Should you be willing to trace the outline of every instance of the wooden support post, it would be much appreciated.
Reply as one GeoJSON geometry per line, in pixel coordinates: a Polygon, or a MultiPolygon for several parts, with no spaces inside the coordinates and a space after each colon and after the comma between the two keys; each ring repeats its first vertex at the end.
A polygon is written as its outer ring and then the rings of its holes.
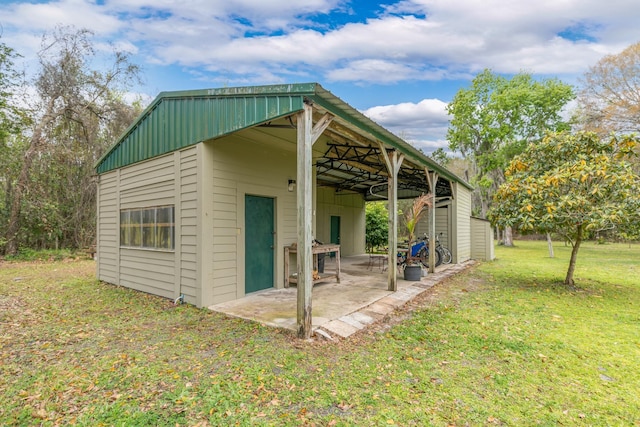
{"type": "Polygon", "coordinates": [[[399,154],[395,149],[388,153],[382,143],[379,143],[383,157],[387,167],[389,177],[388,180],[388,205],[389,218],[388,222],[389,226],[388,235],[388,290],[393,292],[397,291],[397,273],[398,219],[397,186],[397,179],[400,168],[404,159],[404,154],[399,154]]]}
{"type": "Polygon", "coordinates": [[[308,339],[311,335],[312,319],[311,315],[312,307],[312,287],[313,283],[312,276],[313,265],[312,248],[312,188],[311,184],[312,176],[311,170],[312,164],[312,141],[311,137],[312,127],[312,106],[305,104],[303,111],[297,115],[297,199],[298,205],[297,222],[297,321],[298,337],[308,339]]]}
{"type": "Polygon", "coordinates": [[[436,248],[435,221],[436,191],[436,184],[439,177],[436,172],[431,172],[425,167],[425,173],[431,196],[431,207],[428,212],[428,224],[429,246],[429,251],[428,270],[431,274],[435,272],[435,268],[436,258],[435,254],[436,248]]]}
{"type": "Polygon", "coordinates": [[[313,124],[313,106],[305,101],[303,111],[297,114],[297,200],[298,204],[297,219],[297,328],[297,334],[299,338],[307,339],[311,337],[312,327],[312,289],[313,285],[312,224],[313,217],[312,194],[313,177],[312,172],[313,165],[312,158],[312,145],[332,121],[333,116],[326,113],[314,127],[313,124]]]}

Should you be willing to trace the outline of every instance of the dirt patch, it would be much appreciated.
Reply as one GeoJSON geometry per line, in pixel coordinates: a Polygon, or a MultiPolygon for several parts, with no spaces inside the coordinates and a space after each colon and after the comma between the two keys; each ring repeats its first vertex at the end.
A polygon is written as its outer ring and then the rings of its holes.
{"type": "Polygon", "coordinates": [[[14,296],[0,295],[0,332],[2,332],[4,327],[11,327],[13,333],[17,333],[16,328],[31,322],[33,318],[33,314],[24,300],[19,297],[14,296]]]}
{"type": "Polygon", "coordinates": [[[3,314],[8,313],[20,312],[26,305],[21,298],[13,296],[6,296],[0,295],[0,310],[3,314]]]}

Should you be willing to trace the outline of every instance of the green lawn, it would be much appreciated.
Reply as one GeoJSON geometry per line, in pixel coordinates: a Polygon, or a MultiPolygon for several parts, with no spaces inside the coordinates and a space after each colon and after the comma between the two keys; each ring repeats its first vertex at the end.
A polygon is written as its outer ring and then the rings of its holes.
{"type": "Polygon", "coordinates": [[[342,342],[298,341],[292,334],[187,306],[175,306],[169,301],[95,281],[93,261],[18,262],[0,264],[0,425],[293,425],[435,426],[459,425],[529,425],[640,426],[640,245],[584,244],[579,255],[574,290],[562,286],[571,249],[557,242],[555,259],[548,258],[545,242],[518,242],[516,248],[496,248],[497,261],[482,264],[441,284],[392,320],[342,342]]]}

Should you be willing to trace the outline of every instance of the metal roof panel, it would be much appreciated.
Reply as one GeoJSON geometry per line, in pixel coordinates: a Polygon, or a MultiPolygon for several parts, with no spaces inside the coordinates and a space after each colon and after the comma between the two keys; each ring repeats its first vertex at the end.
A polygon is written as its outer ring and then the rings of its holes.
{"type": "Polygon", "coordinates": [[[96,169],[99,174],[212,139],[290,115],[302,110],[304,102],[309,102],[333,115],[346,132],[365,138],[374,144],[381,143],[386,147],[398,149],[413,164],[433,170],[446,179],[461,183],[471,190],[470,185],[414,147],[370,119],[316,83],[237,87],[171,92],[162,92],[145,110],[137,120],[96,164],[96,169]]]}
{"type": "Polygon", "coordinates": [[[302,109],[304,99],[301,94],[272,93],[257,93],[252,94],[238,93],[228,96],[225,91],[213,90],[206,91],[166,92],[160,94],[118,141],[96,164],[97,173],[102,173],[215,138],[291,114],[302,109]]]}

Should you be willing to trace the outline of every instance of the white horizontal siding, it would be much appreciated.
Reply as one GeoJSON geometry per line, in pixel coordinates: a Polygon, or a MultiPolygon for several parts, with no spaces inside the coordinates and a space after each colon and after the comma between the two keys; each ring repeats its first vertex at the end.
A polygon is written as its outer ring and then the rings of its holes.
{"type": "Polygon", "coordinates": [[[138,187],[152,184],[158,180],[162,181],[167,179],[167,171],[173,171],[174,164],[173,155],[167,155],[158,157],[120,169],[120,185],[122,189],[127,189],[130,187],[138,187]]]}
{"type": "Polygon", "coordinates": [[[172,299],[174,291],[174,253],[158,251],[129,249],[121,248],[120,255],[120,285],[172,299]]]}
{"type": "Polygon", "coordinates": [[[205,293],[211,297],[211,304],[218,303],[239,298],[245,294],[244,273],[245,260],[250,259],[246,254],[244,228],[244,202],[246,194],[274,198],[276,222],[275,226],[276,238],[274,253],[274,287],[283,282],[283,246],[293,243],[297,237],[297,206],[294,192],[287,192],[288,179],[296,179],[296,160],[295,151],[278,145],[272,141],[253,141],[253,137],[261,137],[259,132],[251,131],[237,133],[215,141],[205,143],[206,149],[211,151],[210,162],[205,168],[210,168],[212,184],[211,188],[204,187],[211,197],[212,227],[211,242],[203,238],[205,262],[211,263],[210,282],[202,285],[211,287],[205,293]]]}
{"type": "Polygon", "coordinates": [[[471,231],[470,227],[471,213],[471,198],[470,191],[465,187],[459,184],[455,184],[457,188],[456,195],[456,215],[457,219],[456,222],[457,230],[454,231],[457,233],[457,244],[455,256],[458,263],[471,259],[471,231]]]}
{"type": "MultiPolygon", "coordinates": [[[[213,214],[213,233],[212,246],[208,247],[213,265],[211,273],[211,283],[202,285],[211,287],[211,297],[216,303],[235,299],[242,295],[241,282],[242,272],[238,271],[237,257],[245,255],[239,253],[237,230],[242,224],[238,224],[238,197],[237,180],[246,173],[241,162],[233,165],[224,162],[230,158],[224,155],[226,150],[216,150],[216,144],[212,145],[215,155],[213,163],[213,186],[212,190],[213,214]],[[231,235],[232,239],[227,239],[231,235]]],[[[235,154],[236,160],[241,160],[243,155],[235,154]]]]}
{"type": "Polygon", "coordinates": [[[437,235],[442,234],[440,237],[440,242],[442,246],[449,247],[449,232],[450,234],[449,225],[449,211],[448,207],[435,208],[435,231],[437,235]]]}
{"type": "Polygon", "coordinates": [[[176,233],[180,233],[180,250],[181,256],[179,272],[180,289],[187,302],[197,304],[198,269],[197,238],[197,206],[198,195],[197,190],[197,151],[196,146],[180,152],[180,163],[178,168],[180,175],[180,226],[176,233]]]}
{"type": "Polygon", "coordinates": [[[172,154],[156,158],[121,169],[120,180],[120,209],[133,208],[138,208],[155,205],[169,204],[173,204],[175,200],[174,177],[174,156],[172,154]]]}
{"type": "MultiPolygon", "coordinates": [[[[330,243],[331,233],[331,216],[336,216],[340,217],[340,233],[341,255],[346,256],[362,254],[366,252],[366,223],[365,202],[363,196],[354,194],[346,195],[338,195],[333,188],[322,188],[317,188],[316,203],[316,239],[324,243],[330,243]]],[[[297,219],[297,211],[295,209],[289,212],[295,222],[297,219]]]]}
{"type": "Polygon", "coordinates": [[[174,183],[173,179],[137,188],[131,188],[128,190],[121,190],[121,209],[146,207],[151,206],[169,205],[174,203],[174,183]]]}
{"type": "Polygon", "coordinates": [[[183,294],[187,302],[196,304],[200,280],[198,270],[198,160],[196,147],[129,166],[101,176],[98,223],[99,249],[103,254],[99,274],[101,279],[138,290],[169,298],[183,294]],[[175,205],[176,245],[175,251],[160,251],[143,249],[119,248],[119,213],[121,209],[149,207],[161,205],[175,205]]]}
{"type": "MultiPolygon", "coordinates": [[[[449,211],[448,207],[435,208],[435,234],[438,235],[443,233],[440,239],[442,245],[447,246],[449,243],[449,211]]],[[[429,236],[428,215],[424,215],[420,220],[416,227],[416,237],[422,237],[425,233],[429,236]]]]}
{"type": "Polygon", "coordinates": [[[486,220],[475,218],[471,218],[471,234],[472,238],[471,257],[474,259],[485,261],[494,259],[493,232],[490,223],[486,220]]]}
{"type": "Polygon", "coordinates": [[[118,283],[118,256],[119,234],[118,185],[118,171],[112,171],[100,176],[98,188],[97,241],[97,254],[98,258],[97,269],[97,273],[98,279],[114,284],[118,283]]]}
{"type": "MultiPolygon", "coordinates": [[[[120,169],[119,194],[119,209],[143,208],[151,206],[172,205],[176,203],[174,174],[175,162],[173,153],[129,166],[120,169]]],[[[118,243],[119,284],[134,289],[173,299],[176,293],[176,253],[172,251],[164,251],[144,249],[120,248],[118,243]]]]}

